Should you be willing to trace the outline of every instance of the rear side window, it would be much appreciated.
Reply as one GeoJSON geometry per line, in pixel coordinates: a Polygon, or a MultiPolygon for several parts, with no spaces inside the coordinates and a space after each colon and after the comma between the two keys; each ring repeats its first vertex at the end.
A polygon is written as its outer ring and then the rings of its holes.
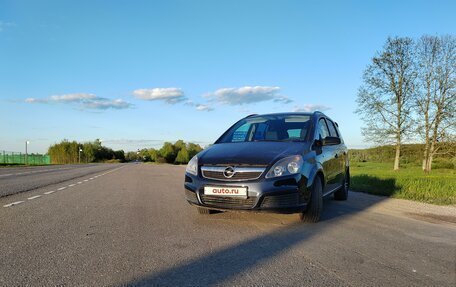
{"type": "Polygon", "coordinates": [[[339,137],[339,135],[335,126],[333,122],[332,121],[327,119],[327,123],[329,128],[330,134],[333,137],[339,137]]]}

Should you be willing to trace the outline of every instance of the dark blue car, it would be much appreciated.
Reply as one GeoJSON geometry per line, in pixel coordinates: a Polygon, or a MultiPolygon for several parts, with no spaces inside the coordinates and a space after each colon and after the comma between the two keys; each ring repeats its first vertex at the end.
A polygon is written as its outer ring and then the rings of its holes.
{"type": "Polygon", "coordinates": [[[229,128],[213,145],[193,157],[187,165],[184,185],[186,198],[189,203],[196,206],[200,214],[210,214],[213,210],[230,211],[264,211],[286,213],[300,213],[300,217],[303,221],[318,222],[322,211],[323,197],[333,194],[336,200],[346,200],[350,181],[348,153],[337,124],[321,112],[312,113],[291,113],[252,115],[242,119],[229,128]]]}

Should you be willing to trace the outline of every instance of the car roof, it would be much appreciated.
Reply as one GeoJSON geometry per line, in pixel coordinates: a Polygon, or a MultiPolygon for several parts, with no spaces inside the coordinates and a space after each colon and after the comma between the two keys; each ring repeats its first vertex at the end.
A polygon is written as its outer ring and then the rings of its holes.
{"type": "Polygon", "coordinates": [[[316,112],[286,112],[278,113],[260,114],[253,114],[246,117],[247,118],[253,117],[270,116],[294,116],[300,115],[298,116],[309,116],[322,115],[326,117],[327,117],[326,115],[319,111],[314,111],[316,112]]]}

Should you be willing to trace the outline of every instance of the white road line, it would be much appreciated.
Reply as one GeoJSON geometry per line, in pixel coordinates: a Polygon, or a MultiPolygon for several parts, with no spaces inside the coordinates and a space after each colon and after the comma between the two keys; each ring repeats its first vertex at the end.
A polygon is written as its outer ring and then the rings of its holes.
{"type": "Polygon", "coordinates": [[[4,207],[9,207],[23,203],[25,201],[17,201],[3,206],[4,207]]]}
{"type": "Polygon", "coordinates": [[[89,179],[85,179],[84,182],[87,182],[88,180],[89,179]]]}
{"type": "Polygon", "coordinates": [[[90,178],[89,179],[89,180],[93,180],[95,178],[92,177],[90,178]]]}
{"type": "Polygon", "coordinates": [[[54,193],[55,191],[54,190],[52,191],[44,192],[45,195],[48,195],[54,193]]]}
{"type": "Polygon", "coordinates": [[[0,177],[14,175],[12,174],[2,174],[4,175],[0,175],[0,177]]]}
{"type": "Polygon", "coordinates": [[[75,184],[72,184],[68,185],[68,187],[72,187],[76,185],[75,184]]]}
{"type": "Polygon", "coordinates": [[[61,187],[57,189],[58,191],[66,189],[66,187],[61,187]]]}
{"type": "Polygon", "coordinates": [[[80,182],[77,182],[77,184],[82,184],[81,180],[80,182]]]}
{"type": "Polygon", "coordinates": [[[41,195],[38,195],[30,197],[29,196],[28,200],[31,200],[41,197],[41,195]]]}

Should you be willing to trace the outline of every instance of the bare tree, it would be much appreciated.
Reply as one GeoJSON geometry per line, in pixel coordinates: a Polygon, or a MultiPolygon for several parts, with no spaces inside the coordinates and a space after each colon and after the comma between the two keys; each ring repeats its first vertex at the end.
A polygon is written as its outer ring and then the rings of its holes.
{"type": "Polygon", "coordinates": [[[412,39],[397,37],[393,38],[389,37],[386,42],[381,52],[378,52],[364,72],[363,77],[363,84],[359,89],[357,101],[358,105],[357,113],[360,114],[365,123],[362,132],[366,139],[379,144],[394,143],[396,151],[395,153],[394,170],[399,170],[399,165],[401,145],[411,128],[412,124],[411,114],[413,99],[413,94],[415,89],[416,71],[414,64],[414,43],[412,39]]]}
{"type": "Polygon", "coordinates": [[[436,144],[440,142],[448,144],[452,144],[454,140],[454,134],[456,127],[455,115],[456,97],[456,38],[453,36],[424,36],[417,42],[417,57],[419,76],[420,88],[416,98],[416,105],[418,121],[418,131],[424,138],[425,144],[422,169],[427,173],[431,172],[433,158],[438,152],[441,145],[436,144]]]}

